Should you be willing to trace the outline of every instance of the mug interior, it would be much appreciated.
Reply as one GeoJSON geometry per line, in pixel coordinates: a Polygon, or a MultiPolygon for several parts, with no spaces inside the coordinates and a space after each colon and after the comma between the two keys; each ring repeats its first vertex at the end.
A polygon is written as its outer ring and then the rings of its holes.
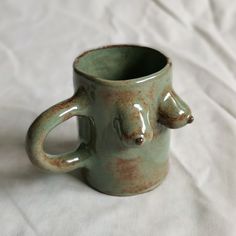
{"type": "Polygon", "coordinates": [[[86,52],[77,58],[74,65],[75,69],[83,73],[94,77],[103,79],[108,80],[129,80],[149,75],[158,72],[166,66],[168,62],[168,58],[164,55],[158,51],[151,48],[138,46],[126,45],[116,45],[97,49],[86,52]]]}

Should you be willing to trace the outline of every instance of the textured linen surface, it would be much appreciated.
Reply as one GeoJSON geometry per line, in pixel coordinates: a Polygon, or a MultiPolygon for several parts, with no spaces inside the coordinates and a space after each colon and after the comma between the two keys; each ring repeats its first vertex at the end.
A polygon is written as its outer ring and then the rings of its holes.
{"type": "MultiPolygon", "coordinates": [[[[0,0],[0,195],[0,236],[11,236],[53,235],[60,236],[70,235],[89,236],[204,236],[208,235],[221,236],[236,236],[236,231],[236,91],[236,1],[223,0],[201,0],[197,1],[181,0],[152,0],[148,1],[134,0],[94,0],[42,1],[24,0],[0,0]],[[72,62],[77,55],[87,49],[114,43],[129,43],[145,45],[159,49],[165,52],[172,58],[174,67],[174,86],[179,95],[189,104],[195,117],[194,123],[178,130],[173,130],[170,154],[170,171],[166,179],[160,187],[151,192],[133,197],[112,197],[97,192],[80,181],[77,172],[70,174],[53,174],[40,171],[30,163],[24,149],[24,140],[27,129],[33,120],[46,108],[72,95],[73,91],[72,74],[72,62]]],[[[76,144],[75,118],[60,126],[50,134],[47,143],[47,151],[60,152],[73,148],[76,144]]]]}

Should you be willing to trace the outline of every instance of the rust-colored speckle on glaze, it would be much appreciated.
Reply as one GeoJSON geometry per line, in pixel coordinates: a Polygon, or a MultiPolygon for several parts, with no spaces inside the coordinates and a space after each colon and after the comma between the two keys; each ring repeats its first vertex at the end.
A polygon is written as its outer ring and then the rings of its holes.
{"type": "Polygon", "coordinates": [[[72,97],[51,107],[40,115],[33,123],[29,129],[26,140],[26,149],[30,159],[36,165],[47,170],[57,172],[66,172],[81,168],[82,174],[89,185],[102,192],[113,195],[122,196],[132,195],[149,191],[161,183],[168,171],[168,151],[170,139],[170,133],[168,128],[178,128],[194,121],[190,109],[174,91],[172,87],[171,76],[172,64],[169,58],[156,50],[146,47],[131,45],[112,45],[110,46],[88,51],[79,56],[74,62],[74,80],[75,92],[72,97]],[[74,116],[84,119],[78,119],[80,144],[77,150],[67,153],[56,155],[50,155],[43,150],[44,142],[49,132],[55,127],[74,116]]]}
{"type": "Polygon", "coordinates": [[[111,91],[107,90],[102,92],[101,95],[106,102],[109,103],[113,103],[119,101],[121,103],[134,103],[135,99],[136,100],[138,92],[136,91],[111,91]]]}
{"type": "Polygon", "coordinates": [[[138,178],[140,178],[140,174],[139,167],[141,163],[141,158],[139,157],[133,159],[127,160],[119,158],[116,159],[115,166],[115,176],[121,181],[129,181],[134,180],[138,178]]]}
{"type": "Polygon", "coordinates": [[[150,167],[150,173],[148,178],[146,177],[140,178],[134,183],[130,183],[129,185],[122,189],[123,194],[124,193],[128,193],[132,194],[145,192],[146,190],[151,189],[156,186],[158,186],[165,176],[167,175],[168,171],[168,163],[164,163],[164,166],[163,164],[159,166],[156,168],[150,167]]]}
{"type": "Polygon", "coordinates": [[[66,167],[66,162],[63,160],[51,158],[49,161],[51,164],[56,166],[60,168],[64,167],[65,165],[66,167]]]}
{"type": "Polygon", "coordinates": [[[154,94],[155,90],[155,85],[154,85],[152,86],[151,86],[148,93],[149,99],[154,99],[155,98],[154,94]]]}

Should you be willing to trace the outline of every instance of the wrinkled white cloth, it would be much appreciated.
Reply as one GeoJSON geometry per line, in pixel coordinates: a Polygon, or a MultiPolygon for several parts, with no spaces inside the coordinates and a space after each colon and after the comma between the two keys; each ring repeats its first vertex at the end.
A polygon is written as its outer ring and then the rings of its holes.
{"type": "MultiPolygon", "coordinates": [[[[71,236],[196,236],[236,236],[236,81],[236,1],[206,0],[193,1],[185,0],[128,0],[85,0],[50,1],[46,0],[1,0],[0,5],[0,191],[0,236],[30,236],[34,235],[71,236]],[[178,130],[173,130],[170,154],[170,172],[163,184],[153,191],[132,197],[112,197],[95,191],[79,180],[77,174],[52,174],[40,171],[31,164],[24,150],[24,140],[27,129],[35,118],[48,107],[72,95],[73,91],[72,74],[72,63],[75,57],[85,50],[109,44],[119,44],[128,43],[150,46],[163,51],[172,58],[174,67],[174,86],[179,95],[189,104],[195,117],[194,123],[178,130]]],[[[76,145],[75,118],[60,126],[48,136],[47,149],[53,152],[61,152],[72,148],[76,145]]]]}

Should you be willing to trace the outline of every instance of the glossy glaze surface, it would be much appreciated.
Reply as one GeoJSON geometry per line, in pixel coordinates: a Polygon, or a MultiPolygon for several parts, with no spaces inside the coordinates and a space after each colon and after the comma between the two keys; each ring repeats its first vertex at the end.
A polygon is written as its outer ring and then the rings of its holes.
{"type": "Polygon", "coordinates": [[[74,63],[74,78],[75,94],[69,99],[50,108],[39,116],[30,128],[27,137],[27,150],[32,162],[41,167],[50,171],[65,172],[78,168],[82,168],[83,174],[88,184],[99,191],[113,195],[132,195],[151,190],[161,182],[167,173],[168,169],[168,154],[170,137],[169,128],[179,128],[193,121],[190,109],[174,91],[171,84],[171,63],[169,59],[154,49],[136,46],[120,45],[89,51],[77,58],[74,63]],[[43,143],[49,131],[59,124],[73,116],[84,117],[79,120],[79,135],[82,143],[76,151],[66,154],[54,156],[45,153],[43,149],[43,143]],[[151,59],[156,59],[150,67],[151,59]]]}

